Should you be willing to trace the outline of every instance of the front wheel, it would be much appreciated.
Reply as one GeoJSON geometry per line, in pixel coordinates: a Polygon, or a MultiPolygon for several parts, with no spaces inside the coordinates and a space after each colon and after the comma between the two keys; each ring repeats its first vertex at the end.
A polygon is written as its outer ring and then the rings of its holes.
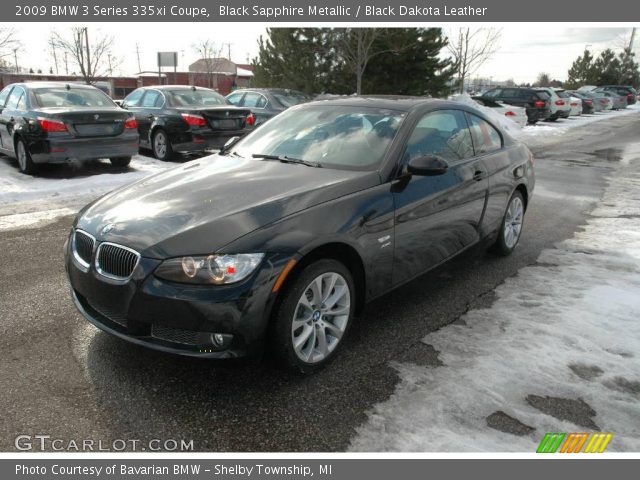
{"type": "Polygon", "coordinates": [[[111,163],[114,167],[123,168],[128,167],[131,161],[132,157],[128,156],[130,157],[119,157],[111,158],[109,159],[111,163]]]}
{"type": "Polygon", "coordinates": [[[15,150],[19,168],[20,172],[30,175],[34,175],[37,170],[37,165],[33,161],[31,156],[23,140],[18,138],[16,141],[16,146],[15,150]]]}
{"type": "Polygon", "coordinates": [[[351,272],[341,263],[332,259],[323,259],[310,264],[297,274],[285,292],[281,302],[274,313],[273,334],[271,340],[273,350],[281,364],[288,369],[304,373],[311,373],[324,365],[333,358],[346,333],[355,310],[355,290],[351,272]]]}
{"type": "Polygon", "coordinates": [[[520,191],[516,190],[509,201],[495,246],[497,252],[505,256],[511,254],[515,248],[521,235],[525,210],[523,196],[520,191]]]}

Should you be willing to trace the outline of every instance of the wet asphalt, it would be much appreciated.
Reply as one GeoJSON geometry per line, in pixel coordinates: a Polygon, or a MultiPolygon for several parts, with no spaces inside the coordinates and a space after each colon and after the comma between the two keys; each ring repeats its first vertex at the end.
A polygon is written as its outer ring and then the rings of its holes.
{"type": "MultiPolygon", "coordinates": [[[[115,439],[147,441],[151,439],[192,440],[196,451],[343,451],[373,405],[391,396],[398,380],[389,363],[397,360],[438,367],[438,352],[420,341],[429,333],[457,321],[468,309],[492,304],[494,288],[521,268],[534,263],[541,250],[573,235],[604,192],[607,175],[615,168],[624,149],[638,140],[640,117],[634,114],[593,123],[557,139],[545,139],[547,146],[535,148],[537,188],[526,215],[523,236],[514,254],[507,258],[494,256],[481,248],[472,249],[447,264],[370,304],[355,322],[339,356],[325,369],[309,377],[284,373],[266,362],[258,365],[216,362],[166,355],[132,345],[98,331],[81,318],[70,300],[62,259],[62,246],[73,218],[66,217],[44,227],[0,232],[0,412],[0,451],[13,451],[15,436],[44,434],[67,441],[89,439],[109,443],[115,439]]],[[[562,408],[572,409],[571,405],[532,397],[548,414],[562,418],[562,408]]],[[[496,429],[523,428],[497,413],[490,421],[496,429]]],[[[587,420],[578,418],[575,423],[587,425],[587,420]]]]}

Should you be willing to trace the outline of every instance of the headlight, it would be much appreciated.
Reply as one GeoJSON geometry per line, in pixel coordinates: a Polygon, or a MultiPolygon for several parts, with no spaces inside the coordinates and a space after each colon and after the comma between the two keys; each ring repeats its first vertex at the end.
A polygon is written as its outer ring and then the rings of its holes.
{"type": "Polygon", "coordinates": [[[264,252],[249,254],[194,256],[175,258],[164,261],[155,271],[156,276],[163,279],[178,282],[200,284],[211,284],[218,285],[229,284],[241,281],[251,274],[257,268],[264,256],[264,252]]]}

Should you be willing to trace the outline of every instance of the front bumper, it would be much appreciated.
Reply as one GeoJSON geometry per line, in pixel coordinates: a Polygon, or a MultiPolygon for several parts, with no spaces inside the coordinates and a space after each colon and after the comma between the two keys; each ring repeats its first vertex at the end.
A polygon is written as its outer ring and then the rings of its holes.
{"type": "Polygon", "coordinates": [[[102,158],[131,157],[137,154],[139,147],[139,137],[137,132],[129,134],[125,134],[115,137],[89,138],[75,138],[71,137],[59,138],[49,138],[32,143],[29,147],[33,163],[64,163],[76,160],[92,160],[102,158]]]}
{"type": "Polygon", "coordinates": [[[80,312],[88,321],[104,331],[132,343],[168,353],[205,358],[234,358],[259,355],[263,348],[265,335],[275,296],[271,291],[279,273],[289,259],[285,256],[272,255],[264,259],[263,263],[253,275],[236,285],[220,286],[187,285],[164,281],[154,276],[153,272],[161,261],[142,257],[131,278],[124,283],[115,282],[99,274],[92,264],[85,272],[70,253],[70,244],[65,250],[65,261],[73,301],[80,312]],[[214,334],[222,335],[224,341],[220,343],[216,341],[214,334]]]}

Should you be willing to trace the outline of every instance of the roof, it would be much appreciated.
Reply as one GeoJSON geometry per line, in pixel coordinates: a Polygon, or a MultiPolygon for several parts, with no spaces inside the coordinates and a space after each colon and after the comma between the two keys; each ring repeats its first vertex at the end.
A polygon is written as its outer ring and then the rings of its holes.
{"type": "Polygon", "coordinates": [[[213,89],[204,87],[188,85],[180,84],[174,85],[148,85],[139,88],[151,88],[159,90],[201,90],[216,91],[213,89]]]}
{"type": "Polygon", "coordinates": [[[70,81],[31,81],[27,82],[17,82],[12,85],[18,85],[25,86],[28,88],[57,88],[62,87],[64,88],[68,85],[73,88],[84,88],[89,89],[98,88],[93,85],[88,85],[84,82],[70,81]]]}
{"type": "Polygon", "coordinates": [[[254,73],[250,70],[245,69],[240,67],[237,67],[236,72],[237,76],[244,77],[253,77],[254,75],[254,73]]]}
{"type": "Polygon", "coordinates": [[[342,106],[359,106],[388,109],[402,111],[408,111],[414,108],[422,105],[445,106],[449,106],[458,108],[464,105],[459,102],[450,101],[425,97],[391,96],[349,96],[336,99],[324,100],[320,100],[312,102],[318,104],[326,104],[342,106]]]}

